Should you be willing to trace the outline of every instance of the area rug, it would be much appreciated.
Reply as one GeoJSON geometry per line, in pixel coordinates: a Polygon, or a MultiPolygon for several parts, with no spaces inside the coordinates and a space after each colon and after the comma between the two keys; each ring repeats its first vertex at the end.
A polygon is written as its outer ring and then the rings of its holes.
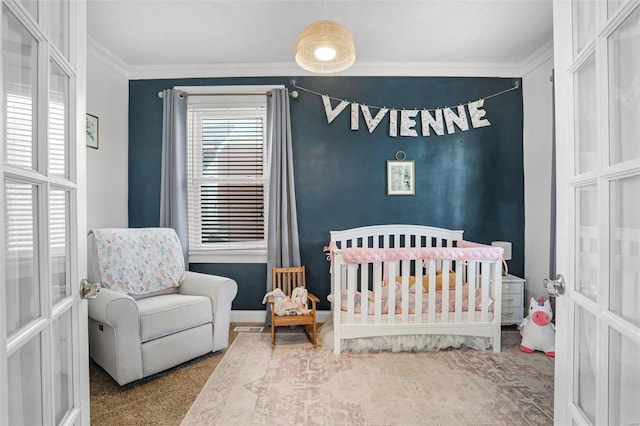
{"type": "Polygon", "coordinates": [[[541,353],[525,354],[513,344],[499,353],[468,349],[454,349],[435,352],[405,353],[382,352],[362,354],[346,353],[336,356],[331,351],[313,347],[302,333],[277,334],[276,348],[271,350],[269,333],[239,333],[183,420],[182,425],[437,425],[502,425],[553,424],[553,360],[541,353]]]}

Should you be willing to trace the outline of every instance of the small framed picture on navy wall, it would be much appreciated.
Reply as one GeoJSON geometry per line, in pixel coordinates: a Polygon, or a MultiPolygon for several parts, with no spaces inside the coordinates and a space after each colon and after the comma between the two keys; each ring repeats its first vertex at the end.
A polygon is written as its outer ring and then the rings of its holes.
{"type": "Polygon", "coordinates": [[[414,160],[387,160],[387,195],[415,195],[415,177],[414,160]]]}
{"type": "Polygon", "coordinates": [[[99,118],[96,116],[90,114],[86,114],[86,145],[91,148],[98,149],[99,127],[99,118]]]}

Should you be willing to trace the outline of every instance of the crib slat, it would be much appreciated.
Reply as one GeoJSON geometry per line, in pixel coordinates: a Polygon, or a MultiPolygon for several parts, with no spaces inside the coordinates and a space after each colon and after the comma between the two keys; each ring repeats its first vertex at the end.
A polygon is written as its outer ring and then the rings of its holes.
{"type": "MultiPolygon", "coordinates": [[[[341,275],[341,279],[340,281],[341,285],[337,292],[334,294],[342,294],[341,291],[347,289],[347,272],[345,268],[340,268],[337,272],[341,275]]],[[[341,240],[336,243],[340,249],[348,247],[347,246],[347,241],[349,240],[341,240]]]]}
{"type": "Polygon", "coordinates": [[[469,261],[467,269],[468,275],[469,294],[468,295],[468,311],[467,322],[475,322],[474,314],[475,308],[476,284],[476,272],[477,262],[473,261],[469,261]]]}
{"type": "Polygon", "coordinates": [[[395,323],[395,315],[396,295],[395,288],[396,266],[394,261],[390,262],[386,262],[388,270],[387,279],[387,288],[388,296],[387,300],[388,308],[388,323],[391,324],[395,323]]]}
{"type": "Polygon", "coordinates": [[[429,262],[429,266],[428,270],[429,275],[428,306],[428,323],[435,323],[436,313],[436,260],[432,259],[429,262]]]}
{"type": "Polygon", "coordinates": [[[422,320],[423,290],[424,292],[423,283],[423,266],[421,260],[416,260],[415,265],[415,275],[416,279],[415,284],[415,324],[422,324],[422,320]]]}
{"type": "Polygon", "coordinates": [[[334,295],[334,300],[332,308],[333,312],[334,340],[334,354],[339,355],[341,350],[341,341],[340,337],[341,329],[341,290],[346,274],[344,274],[342,270],[343,260],[341,251],[337,250],[334,254],[334,261],[332,275],[332,292],[334,295]],[[341,282],[336,282],[339,278],[341,282]]]}
{"type": "Polygon", "coordinates": [[[500,261],[493,262],[492,281],[493,286],[492,289],[494,300],[494,304],[493,321],[494,325],[498,325],[493,338],[493,352],[497,353],[501,351],[501,319],[502,297],[501,293],[502,289],[502,265],[500,261]]]}
{"type": "Polygon", "coordinates": [[[411,261],[406,260],[402,262],[402,281],[401,285],[402,303],[402,312],[401,319],[402,323],[409,323],[409,281],[411,261]]]}
{"type": "Polygon", "coordinates": [[[383,273],[382,275],[383,266],[381,262],[375,262],[373,265],[373,280],[374,302],[374,324],[381,324],[382,312],[382,289],[383,273]]]}
{"type": "Polygon", "coordinates": [[[491,263],[486,261],[482,263],[481,269],[482,281],[481,288],[482,288],[481,311],[481,322],[488,322],[488,314],[489,296],[491,273],[491,263]]]}
{"type": "Polygon", "coordinates": [[[442,323],[448,323],[449,321],[448,312],[449,314],[449,291],[450,287],[449,278],[450,264],[451,260],[446,259],[442,261],[442,293],[442,323]]]}
{"type": "MultiPolygon", "coordinates": [[[[401,247],[401,240],[402,234],[394,234],[393,237],[393,248],[397,248],[401,247]]],[[[396,271],[399,272],[400,270],[401,265],[399,260],[394,262],[396,271]]]]}
{"type": "Polygon", "coordinates": [[[357,283],[356,273],[358,266],[357,264],[350,264],[347,269],[348,269],[347,276],[348,274],[347,283],[347,322],[351,324],[354,322],[355,308],[355,290],[357,283]]]}
{"type": "Polygon", "coordinates": [[[368,285],[369,281],[368,279],[369,273],[369,269],[368,264],[362,264],[360,269],[361,273],[360,278],[360,284],[361,310],[361,323],[366,324],[368,320],[368,285]]]}
{"type": "Polygon", "coordinates": [[[461,261],[456,261],[455,264],[456,273],[455,288],[456,289],[455,296],[455,320],[457,324],[462,322],[463,287],[463,270],[464,268],[461,261]]]}

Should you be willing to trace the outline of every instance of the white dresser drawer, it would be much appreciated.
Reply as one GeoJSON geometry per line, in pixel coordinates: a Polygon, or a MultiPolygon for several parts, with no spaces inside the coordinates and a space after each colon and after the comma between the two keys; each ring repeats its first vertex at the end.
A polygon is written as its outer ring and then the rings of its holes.
{"type": "Polygon", "coordinates": [[[523,283],[519,282],[514,283],[508,282],[503,282],[502,287],[502,294],[518,293],[522,294],[523,288],[523,283]]]}
{"type": "Polygon", "coordinates": [[[523,317],[523,307],[504,307],[503,305],[502,311],[501,324],[521,324],[523,317]]]}
{"type": "Polygon", "coordinates": [[[522,293],[510,293],[504,294],[503,292],[502,297],[502,305],[503,309],[509,307],[516,307],[523,308],[523,297],[522,293]]]}

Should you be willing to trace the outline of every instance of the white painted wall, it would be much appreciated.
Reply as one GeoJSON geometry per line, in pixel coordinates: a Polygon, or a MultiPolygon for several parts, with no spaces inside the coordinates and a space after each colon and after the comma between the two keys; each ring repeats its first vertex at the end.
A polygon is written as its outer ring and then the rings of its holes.
{"type": "Polygon", "coordinates": [[[104,51],[89,43],[87,61],[87,113],[99,117],[99,149],[87,148],[86,162],[87,166],[87,221],[88,229],[108,227],[128,227],[128,78],[124,72],[105,55],[104,51]]]}
{"type": "Polygon", "coordinates": [[[549,273],[550,233],[550,213],[552,138],[552,83],[550,79],[553,67],[552,57],[523,75],[524,139],[525,234],[525,277],[526,281],[525,308],[528,307],[529,298],[548,297],[543,281],[549,273]]]}

